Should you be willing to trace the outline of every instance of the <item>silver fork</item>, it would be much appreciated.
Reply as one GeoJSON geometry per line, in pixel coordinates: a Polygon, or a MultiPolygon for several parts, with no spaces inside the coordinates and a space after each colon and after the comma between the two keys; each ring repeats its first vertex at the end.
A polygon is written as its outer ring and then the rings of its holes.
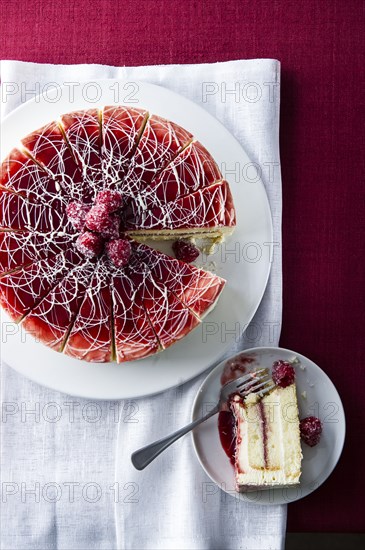
{"type": "Polygon", "coordinates": [[[203,417],[195,421],[165,437],[134,452],[131,456],[131,460],[134,466],[138,470],[142,470],[174,442],[200,424],[219,412],[224,404],[226,404],[231,394],[238,394],[243,397],[247,396],[250,392],[257,392],[261,395],[266,393],[275,387],[273,383],[268,385],[270,378],[267,373],[267,369],[260,369],[243,376],[224,385],[221,389],[219,400],[216,406],[203,417]]]}

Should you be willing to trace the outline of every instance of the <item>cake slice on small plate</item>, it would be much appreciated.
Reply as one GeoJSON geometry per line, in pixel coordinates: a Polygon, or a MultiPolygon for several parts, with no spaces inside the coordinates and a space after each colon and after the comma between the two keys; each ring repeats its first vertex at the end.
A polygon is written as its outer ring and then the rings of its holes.
{"type": "Polygon", "coordinates": [[[293,366],[288,365],[286,374],[271,392],[262,396],[258,393],[250,393],[245,399],[235,394],[231,400],[230,405],[236,421],[236,436],[235,471],[236,487],[238,491],[244,492],[250,490],[294,486],[300,483],[302,453],[300,440],[299,417],[293,366]]]}

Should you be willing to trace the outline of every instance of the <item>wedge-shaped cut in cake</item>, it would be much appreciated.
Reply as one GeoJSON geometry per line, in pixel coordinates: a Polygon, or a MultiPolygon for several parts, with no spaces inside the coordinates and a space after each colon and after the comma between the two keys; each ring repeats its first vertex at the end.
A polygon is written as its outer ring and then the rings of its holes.
{"type": "Polygon", "coordinates": [[[222,181],[171,202],[145,211],[136,202],[131,210],[126,214],[125,227],[132,236],[146,236],[159,237],[163,236],[176,238],[176,234],[194,234],[205,236],[217,237],[223,235],[231,234],[236,223],[235,211],[229,186],[226,181],[222,181]]]}
{"type": "Polygon", "coordinates": [[[56,204],[56,207],[62,207],[62,201],[60,195],[60,186],[50,177],[48,173],[23,152],[18,149],[13,149],[3,162],[1,166],[0,187],[13,192],[21,194],[33,202],[49,204],[56,204]]]}
{"type": "Polygon", "coordinates": [[[83,186],[86,191],[89,185],[94,191],[91,198],[95,198],[96,189],[102,182],[101,157],[101,136],[100,115],[98,109],[90,109],[88,110],[81,110],[62,115],[61,122],[64,133],[76,159],[82,170],[83,178],[83,186]]]}
{"type": "Polygon", "coordinates": [[[137,255],[132,255],[132,259],[126,268],[126,271],[138,289],[138,295],[147,313],[152,326],[162,348],[165,349],[173,344],[185,336],[200,323],[199,319],[168,289],[164,283],[156,279],[151,272],[148,265],[141,262],[137,255]]]}
{"type": "Polygon", "coordinates": [[[77,163],[70,147],[67,142],[61,129],[57,122],[53,121],[25,137],[22,141],[23,146],[28,150],[33,158],[45,168],[52,178],[57,181],[64,191],[64,194],[74,200],[79,200],[87,202],[91,199],[87,189],[85,191],[82,185],[83,179],[81,170],[77,163]]]}
{"type": "Polygon", "coordinates": [[[155,353],[160,349],[160,344],[152,327],[144,307],[142,298],[138,292],[136,287],[129,276],[124,270],[120,270],[119,274],[113,277],[112,282],[114,333],[116,360],[119,362],[129,361],[142,358],[155,353]]]}
{"type": "Polygon", "coordinates": [[[302,454],[300,440],[298,410],[295,383],[284,388],[277,387],[267,395],[261,397],[254,393],[249,394],[244,401],[238,395],[232,398],[231,405],[236,421],[236,446],[235,467],[236,485],[238,490],[243,492],[252,489],[264,489],[268,487],[283,487],[297,485],[300,479],[302,454]]]}
{"type": "Polygon", "coordinates": [[[69,230],[72,231],[64,212],[43,204],[36,204],[29,201],[23,196],[0,189],[0,229],[27,230],[42,232],[65,231],[69,230]]]}
{"type": "Polygon", "coordinates": [[[102,112],[102,131],[103,135],[102,150],[102,163],[104,182],[109,187],[123,178],[128,169],[130,159],[134,153],[148,116],[147,111],[135,108],[120,106],[106,106],[102,112]]]}
{"type": "Polygon", "coordinates": [[[84,299],[82,303],[78,314],[72,327],[64,348],[64,353],[73,357],[93,362],[108,362],[112,360],[112,313],[111,276],[106,264],[99,260],[90,284],[86,291],[84,299]]]}
{"type": "Polygon", "coordinates": [[[137,256],[140,262],[148,265],[153,276],[159,281],[163,282],[167,289],[175,294],[179,300],[196,315],[201,318],[213,309],[224,287],[225,280],[213,274],[166,255],[160,252],[140,243],[134,245],[134,252],[137,256]]]}
{"type": "Polygon", "coordinates": [[[48,256],[57,254],[72,247],[72,236],[66,234],[48,233],[43,234],[31,232],[20,232],[4,231],[0,233],[0,276],[25,264],[33,263],[38,260],[42,260],[48,256]]]}
{"type": "Polygon", "coordinates": [[[62,351],[62,349],[73,321],[75,319],[82,302],[95,268],[95,262],[88,261],[84,258],[80,258],[79,265],[75,265],[72,269],[40,302],[22,321],[22,326],[36,338],[48,346],[57,351],[62,351]]]}
{"type": "Polygon", "coordinates": [[[139,141],[138,146],[131,160],[129,169],[120,188],[121,192],[127,197],[133,197],[149,184],[171,161],[182,149],[188,145],[192,138],[191,134],[176,124],[154,115],[152,115],[147,121],[142,135],[139,141]]]}
{"type": "Polygon", "coordinates": [[[64,277],[64,276],[81,257],[73,251],[70,250],[55,256],[52,256],[40,261],[21,268],[6,275],[0,278],[0,304],[13,320],[18,322],[25,315],[46,295],[55,284],[64,277]]]}
{"type": "Polygon", "coordinates": [[[179,154],[151,183],[142,193],[140,199],[148,208],[159,203],[165,203],[173,201],[182,196],[190,194],[202,188],[207,187],[223,179],[219,169],[213,158],[210,154],[200,142],[194,141],[179,154]]]}

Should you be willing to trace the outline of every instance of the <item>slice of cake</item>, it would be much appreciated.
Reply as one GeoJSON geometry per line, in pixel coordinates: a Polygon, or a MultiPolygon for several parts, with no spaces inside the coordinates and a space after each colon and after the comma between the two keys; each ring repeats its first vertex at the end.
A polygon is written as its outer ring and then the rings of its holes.
{"type": "Polygon", "coordinates": [[[68,220],[63,212],[47,205],[41,204],[37,204],[27,200],[24,196],[5,190],[0,189],[0,231],[7,230],[21,230],[30,231],[38,233],[48,233],[60,230],[64,231],[67,230],[68,220]]]}
{"type": "Polygon", "coordinates": [[[82,193],[83,189],[82,183],[83,179],[81,170],[77,163],[75,158],[69,145],[66,141],[62,130],[56,120],[27,135],[27,136],[21,140],[22,145],[30,156],[46,170],[51,177],[56,180],[67,195],[74,199],[81,200],[86,200],[88,196],[84,197],[82,193]]]}
{"type": "Polygon", "coordinates": [[[71,148],[73,155],[82,171],[83,181],[83,186],[86,192],[88,188],[93,191],[90,195],[91,199],[95,196],[97,187],[102,186],[102,161],[101,150],[102,142],[100,112],[96,109],[81,110],[61,115],[61,126],[66,138],[67,142],[71,148]]]}
{"type": "Polygon", "coordinates": [[[141,243],[133,243],[133,252],[138,256],[140,262],[147,264],[154,278],[163,283],[169,291],[176,295],[176,297],[198,317],[203,318],[207,313],[213,309],[225,285],[226,281],[216,275],[166,255],[141,243]]]}
{"type": "Polygon", "coordinates": [[[66,275],[38,304],[22,321],[22,326],[38,340],[57,351],[62,351],[63,346],[77,314],[92,276],[95,269],[95,262],[82,258],[79,264],[69,271],[66,275]]]}
{"type": "Polygon", "coordinates": [[[104,182],[108,187],[120,181],[128,170],[130,161],[135,151],[147,120],[148,115],[147,111],[141,109],[122,106],[105,106],[102,111],[102,165],[104,182]]]}
{"type": "Polygon", "coordinates": [[[181,237],[194,235],[198,237],[220,237],[224,235],[230,235],[233,231],[236,224],[236,219],[232,196],[227,182],[223,180],[210,186],[201,189],[191,194],[181,197],[174,201],[162,204],[147,211],[136,202],[126,216],[125,223],[126,229],[131,236],[138,238],[144,237],[155,238],[170,238],[177,235],[181,237]]]}
{"type": "Polygon", "coordinates": [[[105,263],[99,260],[89,286],[86,291],[78,313],[72,327],[69,332],[69,337],[64,348],[64,352],[68,355],[76,358],[94,362],[107,362],[111,361],[113,357],[112,328],[112,307],[111,284],[111,277],[105,263]]]}
{"type": "Polygon", "coordinates": [[[79,263],[83,258],[75,251],[70,249],[57,255],[50,256],[46,258],[15,270],[1,277],[0,278],[0,304],[3,308],[14,321],[18,322],[33,309],[46,294],[71,270],[74,265],[79,263]]]}
{"type": "Polygon", "coordinates": [[[114,343],[116,359],[118,363],[139,359],[160,351],[161,347],[157,337],[153,329],[137,287],[125,271],[121,269],[113,278],[112,283],[113,312],[114,330],[114,343]]]}
{"type": "Polygon", "coordinates": [[[262,396],[257,393],[250,393],[247,397],[243,398],[237,395],[233,396],[230,405],[236,421],[236,437],[235,470],[236,486],[237,490],[243,492],[256,489],[264,489],[270,487],[283,487],[297,485],[300,479],[302,454],[300,440],[298,409],[294,376],[294,368],[286,362],[287,373],[283,379],[277,379],[275,374],[276,370],[275,363],[273,369],[273,377],[276,387],[269,393],[262,396]]]}
{"type": "Polygon", "coordinates": [[[129,168],[123,181],[120,188],[121,192],[132,200],[172,161],[193,138],[189,132],[178,125],[161,117],[152,114],[148,119],[136,150],[131,160],[129,168]]]}
{"type": "Polygon", "coordinates": [[[185,336],[198,325],[200,321],[197,316],[178,299],[175,294],[168,289],[164,282],[158,280],[151,271],[150,266],[143,262],[137,254],[132,254],[129,262],[125,270],[138,290],[138,298],[142,303],[154,331],[160,344],[161,349],[165,349],[185,336]]]}
{"type": "Polygon", "coordinates": [[[23,152],[18,149],[14,148],[1,164],[0,188],[23,195],[29,200],[34,202],[48,204],[59,201],[59,196],[57,183],[49,175],[46,170],[36,163],[28,156],[23,152]]]}
{"type": "Polygon", "coordinates": [[[147,208],[153,207],[160,202],[162,204],[173,201],[180,197],[190,194],[198,190],[211,185],[223,179],[218,166],[211,155],[199,141],[194,141],[187,147],[176,157],[172,161],[140,194],[140,201],[145,204],[147,208]]]}

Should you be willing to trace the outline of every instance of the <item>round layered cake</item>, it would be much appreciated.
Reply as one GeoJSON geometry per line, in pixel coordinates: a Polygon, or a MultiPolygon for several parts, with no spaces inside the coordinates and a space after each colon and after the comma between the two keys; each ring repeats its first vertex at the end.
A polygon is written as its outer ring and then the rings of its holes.
{"type": "Polygon", "coordinates": [[[94,362],[131,361],[162,351],[197,327],[206,313],[215,305],[224,287],[224,280],[181,259],[173,258],[145,244],[151,239],[158,239],[218,238],[232,233],[236,222],[233,202],[229,186],[211,155],[188,131],[174,123],[140,109],[121,106],[109,106],[104,108],[78,111],[66,114],[24,138],[20,148],[13,149],[1,165],[0,184],[0,304],[11,318],[51,348],[76,358],[94,362]]]}

